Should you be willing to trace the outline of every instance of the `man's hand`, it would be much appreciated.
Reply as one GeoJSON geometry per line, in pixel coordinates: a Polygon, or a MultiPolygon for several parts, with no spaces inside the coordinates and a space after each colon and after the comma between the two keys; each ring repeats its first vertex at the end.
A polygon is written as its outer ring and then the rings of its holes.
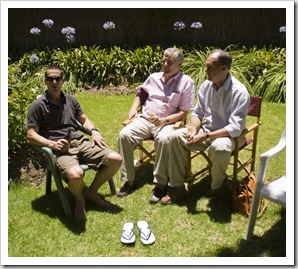
{"type": "Polygon", "coordinates": [[[108,147],[105,143],[103,138],[99,132],[97,131],[92,131],[92,146],[93,148],[96,144],[97,145],[101,148],[106,148],[108,147]]]}
{"type": "Polygon", "coordinates": [[[69,145],[70,145],[66,139],[60,139],[57,141],[52,142],[51,148],[57,151],[59,151],[63,153],[67,153],[69,149],[69,145]]]}
{"type": "Polygon", "coordinates": [[[137,117],[138,113],[136,109],[131,109],[128,114],[128,119],[130,120],[136,117],[137,117]]]}
{"type": "Polygon", "coordinates": [[[206,138],[204,132],[203,134],[199,134],[193,135],[193,133],[189,133],[191,134],[187,135],[187,139],[188,143],[186,143],[190,146],[198,145],[199,144],[205,141],[206,138]]]}

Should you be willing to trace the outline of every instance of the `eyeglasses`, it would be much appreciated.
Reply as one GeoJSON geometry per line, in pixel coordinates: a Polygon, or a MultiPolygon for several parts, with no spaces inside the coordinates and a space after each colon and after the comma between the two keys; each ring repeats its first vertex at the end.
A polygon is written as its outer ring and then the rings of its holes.
{"type": "Polygon", "coordinates": [[[55,80],[58,82],[63,79],[62,78],[61,76],[56,76],[50,77],[52,76],[47,76],[46,79],[46,81],[51,82],[53,82],[55,80]]]}

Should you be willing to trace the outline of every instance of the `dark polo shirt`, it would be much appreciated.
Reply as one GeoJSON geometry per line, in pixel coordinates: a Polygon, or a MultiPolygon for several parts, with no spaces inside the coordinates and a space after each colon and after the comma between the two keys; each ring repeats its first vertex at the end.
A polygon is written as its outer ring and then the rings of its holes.
{"type": "Polygon", "coordinates": [[[75,123],[75,120],[77,116],[84,114],[84,113],[79,103],[73,95],[67,94],[61,92],[61,102],[59,106],[52,103],[47,99],[47,90],[43,96],[32,102],[28,109],[27,125],[27,129],[30,127],[39,127],[39,134],[47,139],[56,141],[66,136],[68,128],[72,128],[71,139],[79,139],[83,136],[79,134],[78,129],[75,123]]]}

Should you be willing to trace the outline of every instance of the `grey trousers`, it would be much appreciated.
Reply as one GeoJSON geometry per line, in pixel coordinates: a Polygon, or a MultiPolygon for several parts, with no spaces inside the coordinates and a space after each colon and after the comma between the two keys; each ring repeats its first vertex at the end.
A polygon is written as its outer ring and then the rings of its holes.
{"type": "MultiPolygon", "coordinates": [[[[226,171],[229,164],[232,152],[235,146],[234,139],[227,137],[218,138],[212,141],[206,142],[201,143],[193,147],[188,147],[186,138],[187,128],[184,128],[173,131],[170,137],[169,167],[169,186],[177,186],[182,185],[186,177],[187,151],[192,150],[208,151],[212,164],[211,175],[212,179],[211,184],[211,189],[214,190],[221,186],[226,176],[226,171]]],[[[199,129],[199,133],[204,133],[203,129],[199,129]]],[[[243,144],[245,140],[243,139],[239,144],[243,144]]],[[[208,132],[210,131],[206,130],[208,132]]]]}
{"type": "Polygon", "coordinates": [[[128,125],[123,128],[120,132],[118,138],[118,142],[119,152],[123,159],[122,166],[121,164],[120,171],[121,175],[120,179],[123,181],[128,181],[132,182],[135,178],[134,157],[134,146],[138,143],[147,139],[153,138],[155,142],[154,141],[154,146],[156,154],[153,173],[154,177],[154,182],[166,185],[169,179],[168,173],[169,157],[169,137],[174,130],[173,124],[165,125],[164,127],[160,128],[157,127],[147,119],[140,115],[139,117],[135,119],[128,125]]]}

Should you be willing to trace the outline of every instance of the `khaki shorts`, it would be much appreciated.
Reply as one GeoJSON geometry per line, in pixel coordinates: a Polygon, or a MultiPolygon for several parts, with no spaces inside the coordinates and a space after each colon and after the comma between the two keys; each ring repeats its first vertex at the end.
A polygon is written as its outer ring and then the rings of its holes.
{"type": "Polygon", "coordinates": [[[60,152],[55,152],[56,160],[56,164],[62,176],[67,183],[66,175],[69,169],[80,164],[86,164],[92,169],[97,170],[103,163],[110,153],[115,152],[109,148],[105,148],[103,149],[96,145],[92,148],[92,144],[87,137],[83,137],[82,139],[78,140],[72,140],[70,146],[69,153],[65,154],[61,154],[60,152]]]}

